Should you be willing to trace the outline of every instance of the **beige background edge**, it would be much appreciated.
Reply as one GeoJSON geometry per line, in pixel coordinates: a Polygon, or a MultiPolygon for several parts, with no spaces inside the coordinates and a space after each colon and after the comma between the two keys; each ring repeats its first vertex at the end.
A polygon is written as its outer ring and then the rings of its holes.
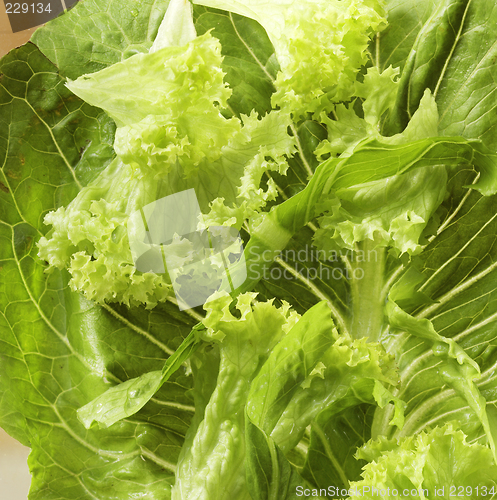
{"type": "Polygon", "coordinates": [[[3,500],[27,500],[31,482],[31,478],[27,464],[27,459],[30,449],[22,445],[17,441],[8,435],[4,430],[0,428],[0,497],[3,500]]]}
{"type": "Polygon", "coordinates": [[[37,28],[33,28],[17,33],[12,33],[11,27],[9,22],[7,13],[5,11],[4,4],[0,2],[0,57],[2,57],[14,48],[22,45],[28,41],[33,33],[37,28]]]}

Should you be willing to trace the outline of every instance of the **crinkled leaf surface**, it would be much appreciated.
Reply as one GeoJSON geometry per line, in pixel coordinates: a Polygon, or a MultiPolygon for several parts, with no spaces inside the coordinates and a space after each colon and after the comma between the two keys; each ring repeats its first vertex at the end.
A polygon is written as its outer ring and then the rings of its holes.
{"type": "MultiPolygon", "coordinates": [[[[449,181],[450,196],[440,208],[436,217],[442,225],[437,235],[425,252],[415,259],[412,265],[420,269],[427,281],[422,285],[420,302],[404,306],[417,317],[430,319],[438,332],[457,341],[480,366],[482,377],[475,382],[487,402],[487,412],[495,433],[493,418],[497,396],[495,389],[496,357],[494,294],[495,268],[494,216],[497,211],[495,197],[483,198],[473,191],[469,193],[461,186],[473,183],[474,175],[470,169],[461,169],[449,181]]],[[[446,58],[447,65],[437,81],[438,89],[436,97],[440,114],[439,131],[446,135],[461,134],[466,137],[482,139],[487,147],[495,152],[496,143],[494,106],[496,82],[495,73],[495,6],[475,0],[468,2],[463,23],[457,26],[457,42],[446,58]]],[[[388,434],[407,435],[456,418],[473,440],[485,441],[480,424],[463,398],[440,377],[440,360],[434,356],[429,343],[401,334],[392,339],[391,352],[397,352],[402,383],[395,393],[408,403],[405,426],[402,432],[389,426],[387,421],[394,409],[377,410],[372,435],[388,434]]],[[[404,66],[417,35],[437,5],[430,1],[420,2],[388,1],[390,25],[373,47],[379,50],[381,66],[385,68],[391,64],[404,66]]],[[[402,272],[404,266],[397,260],[387,255],[385,270],[385,282],[391,285],[402,272]]],[[[318,483],[322,464],[310,462],[309,469],[318,483]]],[[[318,452],[324,449],[315,442],[318,452]]],[[[449,7],[457,2],[444,2],[449,7]]],[[[331,439],[323,443],[337,443],[331,439]]],[[[435,47],[426,47],[427,53],[435,47]]]]}
{"type": "Polygon", "coordinates": [[[492,462],[490,450],[484,446],[468,443],[463,433],[449,424],[400,441],[389,441],[384,439],[366,444],[356,455],[371,462],[365,466],[364,480],[352,484],[352,490],[359,492],[352,496],[372,499],[377,496],[372,488],[390,489],[392,499],[405,498],[405,490],[416,490],[418,498],[450,497],[456,495],[469,498],[482,497],[495,498],[497,468],[492,462]]]}

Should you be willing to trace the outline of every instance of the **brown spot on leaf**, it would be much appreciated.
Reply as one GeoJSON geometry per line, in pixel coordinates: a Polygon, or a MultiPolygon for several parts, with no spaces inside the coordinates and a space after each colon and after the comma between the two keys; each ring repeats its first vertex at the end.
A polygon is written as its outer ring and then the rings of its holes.
{"type": "Polygon", "coordinates": [[[25,163],[25,159],[23,155],[20,155],[20,160],[22,165],[26,164],[25,163]]]}
{"type": "Polygon", "coordinates": [[[7,176],[8,177],[17,180],[21,178],[21,174],[17,172],[10,170],[8,170],[6,174],[7,176]]]}
{"type": "Polygon", "coordinates": [[[9,189],[0,181],[0,190],[6,193],[9,193],[9,189]]]}

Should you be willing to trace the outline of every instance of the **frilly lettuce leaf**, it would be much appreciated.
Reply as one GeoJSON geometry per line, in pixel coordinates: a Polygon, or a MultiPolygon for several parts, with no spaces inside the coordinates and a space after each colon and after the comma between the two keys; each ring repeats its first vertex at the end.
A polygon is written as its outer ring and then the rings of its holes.
{"type": "MultiPolygon", "coordinates": [[[[274,207],[254,224],[250,240],[245,249],[249,271],[247,280],[237,291],[248,291],[264,274],[274,260],[285,247],[296,232],[322,212],[331,209],[322,203],[327,200],[344,195],[352,188],[374,186],[375,182],[397,177],[423,169],[431,169],[442,164],[452,171],[470,166],[480,171],[479,179],[471,187],[486,195],[495,193],[497,189],[497,155],[486,150],[479,141],[445,137],[432,137],[412,142],[396,144],[388,144],[375,138],[362,141],[351,151],[336,158],[330,158],[319,165],[314,175],[304,189],[286,201],[274,207]]],[[[399,237],[401,244],[409,233],[407,224],[403,226],[402,216],[395,225],[400,228],[399,237]]]]}
{"type": "Polygon", "coordinates": [[[207,33],[181,46],[166,47],[147,54],[138,54],[98,72],[83,76],[67,84],[69,89],[84,100],[105,110],[118,124],[114,148],[124,163],[137,164],[141,170],[157,179],[171,171],[178,159],[186,176],[192,175],[201,160],[213,161],[219,158],[221,150],[240,129],[241,125],[237,118],[225,119],[220,112],[220,108],[226,107],[231,92],[223,81],[224,74],[221,68],[221,45],[211,34],[207,33]]]}
{"type": "Polygon", "coordinates": [[[497,490],[497,467],[488,446],[467,443],[465,434],[450,423],[398,441],[382,438],[376,441],[371,441],[358,450],[357,457],[370,461],[364,468],[363,480],[351,483],[351,498],[363,498],[368,499],[377,498],[381,493],[372,489],[387,491],[389,488],[389,498],[399,499],[407,496],[403,490],[409,490],[409,495],[415,496],[410,490],[416,490],[417,498],[433,498],[437,496],[448,498],[455,494],[469,498],[487,497],[493,487],[493,496],[497,490]]]}
{"type": "MultiPolygon", "coordinates": [[[[247,252],[262,269],[268,262],[262,262],[269,249],[270,262],[304,224],[309,224],[292,243],[298,249],[304,237],[310,242],[315,218],[324,205],[325,218],[341,213],[340,244],[394,247],[385,265],[364,266],[369,275],[364,284],[376,281],[377,301],[365,286],[343,279],[340,284],[300,279],[298,286],[275,291],[274,282],[265,282],[266,294],[282,298],[285,295],[300,311],[311,308],[317,298],[337,305],[341,335],[336,332],[327,310],[321,303],[295,324],[285,315],[286,304],[280,309],[252,304],[254,296],[241,296],[237,313],[230,307],[227,295],[220,299],[207,318],[210,330],[195,335],[195,344],[203,346],[190,359],[197,387],[194,390],[196,416],[185,440],[178,476],[186,478],[185,496],[249,498],[243,487],[239,465],[244,446],[249,448],[240,412],[249,410],[267,431],[251,426],[252,441],[260,444],[260,449],[245,459],[262,460],[270,487],[248,492],[256,497],[287,495],[275,475],[282,470],[284,478],[298,478],[288,461],[307,448],[306,432],[296,448],[288,452],[308,422],[322,423],[341,413],[367,406],[389,408],[382,414],[377,407],[375,416],[383,417],[384,434],[403,437],[455,414],[471,438],[486,446],[467,445],[479,453],[470,453],[470,462],[492,461],[492,432],[495,432],[495,349],[493,347],[494,206],[482,201],[479,218],[474,212],[466,218],[454,217],[483,198],[476,191],[466,197],[462,181],[456,192],[445,190],[445,175],[464,177],[466,184],[477,168],[481,176],[472,187],[484,195],[496,193],[495,155],[485,153],[476,138],[495,144],[491,138],[495,120],[486,108],[495,90],[493,12],[483,1],[448,0],[434,10],[428,26],[421,31],[415,47],[420,57],[403,75],[414,101],[408,100],[405,112],[412,119],[401,134],[384,137],[384,118],[405,96],[407,86],[397,83],[397,69],[388,68],[381,73],[381,62],[389,63],[380,38],[370,45],[376,67],[365,71],[357,61],[370,59],[363,47],[374,32],[373,12],[379,13],[377,2],[281,2],[260,5],[262,11],[273,8],[284,14],[264,17],[268,32],[280,34],[274,41],[281,67],[273,103],[283,108],[260,119],[255,114],[240,115],[240,108],[224,109],[225,104],[213,96],[203,101],[200,95],[191,94],[199,108],[208,115],[203,123],[192,108],[188,118],[180,116],[174,108],[141,102],[145,116],[134,116],[128,123],[120,123],[115,145],[119,157],[101,178],[101,187],[94,184],[66,209],[47,218],[55,227],[44,243],[45,255],[52,265],[69,266],[73,278],[72,286],[97,300],[120,300],[131,305],[145,303],[150,308],[168,293],[169,283],[149,281],[149,276],[137,273],[131,279],[125,229],[130,209],[182,189],[196,188],[203,211],[208,212],[212,222],[246,228],[253,236],[247,252]],[[435,248],[444,292],[432,295],[444,305],[425,321],[403,308],[416,294],[405,280],[392,287],[408,258],[397,259],[398,253],[416,254],[423,244],[423,227],[443,195],[450,194],[443,208],[449,214],[442,228],[456,226],[455,241],[444,240],[448,249],[435,248]],[[317,159],[307,173],[314,174],[307,186],[299,178],[298,166],[288,184],[280,179],[297,142],[303,159],[317,144],[296,134],[288,112],[296,117],[313,110],[313,118],[327,124],[329,136],[319,151],[333,157],[318,166],[317,159]],[[403,365],[401,389],[397,385],[397,371],[392,356],[386,355],[382,345],[355,338],[368,331],[357,326],[363,320],[380,318],[373,331],[390,333],[382,338],[403,365]],[[252,393],[257,402],[259,375],[269,373],[268,404],[262,417],[250,405],[252,393]],[[321,45],[333,38],[330,25],[338,34],[350,29],[337,53],[328,53],[326,62],[319,56],[331,47],[321,45]],[[444,270],[466,229],[475,244],[444,270]],[[278,191],[294,196],[268,213],[259,213],[278,191]],[[445,23],[449,8],[464,14],[460,24],[445,23]],[[411,412],[406,413],[406,422],[401,431],[403,398],[411,412]],[[346,9],[332,21],[319,15],[332,16],[336,6],[346,9]],[[307,286],[311,299],[292,291],[307,286]],[[452,131],[468,138],[437,137],[452,131]],[[440,105],[441,135],[434,95],[440,105]],[[353,88],[340,89],[340,82],[353,82],[353,88]],[[273,170],[275,182],[262,177],[273,170]],[[440,39],[433,58],[431,44],[440,39]],[[323,30],[309,29],[318,20],[323,30]],[[379,196],[383,184],[388,198],[379,196]],[[314,84],[326,86],[314,93],[314,84]],[[345,103],[337,102],[341,89],[345,103]],[[420,185],[424,182],[428,188],[421,194],[420,185]],[[282,314],[288,321],[279,327],[282,314]],[[351,6],[359,7],[354,18],[351,6]],[[368,227],[360,226],[370,216],[368,227]]],[[[2,86],[6,113],[17,118],[0,122],[7,138],[0,198],[6,201],[8,223],[3,228],[5,254],[2,288],[4,323],[3,354],[8,364],[4,370],[2,399],[5,423],[23,428],[23,438],[35,446],[32,462],[38,474],[33,497],[92,495],[100,498],[146,494],[169,498],[177,454],[164,451],[149,475],[150,443],[143,447],[144,434],[151,435],[157,416],[168,411],[164,407],[155,414],[145,409],[135,419],[153,422],[143,432],[130,420],[109,431],[90,429],[88,432],[76,420],[74,401],[83,404],[106,388],[87,390],[97,380],[87,375],[92,373],[105,379],[116,365],[121,380],[146,370],[159,370],[164,355],[150,369],[145,356],[158,356],[150,351],[136,356],[131,352],[138,344],[121,339],[127,351],[119,354],[120,346],[111,343],[110,352],[102,351],[107,346],[106,326],[99,325],[104,315],[90,315],[68,304],[78,302],[88,307],[80,295],[67,290],[66,281],[56,288],[51,286],[60,273],[42,277],[43,266],[30,260],[35,258],[30,249],[40,225],[36,218],[46,210],[34,210],[31,205],[46,206],[45,201],[23,193],[35,186],[37,194],[53,187],[53,202],[66,181],[54,180],[53,159],[65,160],[61,151],[72,151],[67,164],[74,193],[79,178],[94,177],[93,169],[83,176],[71,170],[77,162],[79,147],[73,151],[59,137],[66,137],[66,118],[60,122],[60,108],[46,113],[53,92],[45,93],[51,82],[44,76],[38,86],[29,69],[35,61],[32,58],[22,66],[26,82],[12,70],[12,58],[3,66],[2,86]],[[49,133],[42,136],[49,146],[42,156],[21,140],[40,130],[38,118],[49,133]],[[66,442],[84,450],[81,465],[54,450],[74,451],[66,442]],[[67,357],[65,349],[77,349],[68,372],[58,362],[67,357]],[[25,315],[18,322],[20,309],[43,324],[42,336],[25,315]],[[77,363],[90,359],[90,371],[81,371],[77,363]],[[121,442],[133,445],[133,455],[129,459],[121,442]],[[137,366],[130,368],[123,360],[130,354],[137,366]],[[77,335],[66,334],[65,326],[77,329],[77,335]],[[13,396],[21,392],[28,407],[13,396]],[[52,408],[57,415],[40,420],[52,408]],[[115,465],[130,460],[130,468],[115,465]],[[10,170],[17,162],[27,167],[10,170]],[[7,372],[14,366],[15,377],[7,372]],[[69,298],[63,305],[62,294],[69,298]]],[[[101,66],[116,58],[125,66],[129,52],[148,50],[157,25],[153,18],[162,13],[162,6],[140,3],[136,24],[127,12],[120,17],[122,6],[111,0],[82,1],[80,12],[98,11],[74,30],[69,22],[65,31],[82,47],[74,53],[74,71],[79,68],[79,53],[92,54],[85,59],[101,66]]],[[[475,473],[464,470],[467,447],[455,431],[443,435],[421,432],[422,447],[413,441],[383,441],[375,452],[373,441],[362,452],[361,459],[374,459],[378,465],[391,452],[398,451],[404,442],[410,453],[399,453],[391,459],[407,469],[406,481],[422,485],[442,453],[456,449],[461,465],[436,468],[444,476],[459,474],[470,481],[475,473]]],[[[98,399],[104,405],[112,401],[114,411],[104,417],[118,419],[130,416],[148,400],[170,369],[183,360],[181,346],[164,369],[133,379],[98,399]]],[[[271,85],[277,64],[268,62],[267,44],[261,61],[257,61],[259,32],[237,31],[242,24],[237,16],[205,10],[206,15],[225,19],[214,31],[222,32],[223,53],[231,52],[233,68],[237,63],[237,51],[230,48],[229,37],[236,32],[271,85]]],[[[195,43],[189,3],[173,0],[170,5],[187,5],[189,16],[176,25],[182,33],[173,33],[170,41],[154,44],[152,53],[171,52],[171,45],[186,46],[195,43]]],[[[162,332],[167,338],[174,327],[158,315],[147,315],[139,334],[157,345],[162,332]]],[[[176,436],[169,443],[153,439],[159,449],[180,449],[189,418],[182,408],[174,408],[176,436]]],[[[389,2],[394,8],[402,6],[401,12],[425,10],[427,2],[389,2]]],[[[52,50],[67,68],[67,54],[72,54],[57,36],[52,50]]],[[[183,241],[176,256],[180,262],[191,250],[183,241]]],[[[126,309],[94,306],[92,310],[130,313],[126,309]]],[[[386,468],[388,475],[403,481],[402,473],[386,468]]],[[[18,52],[33,58],[32,46],[18,52]]],[[[61,109],[74,105],[70,98],[61,102],[61,109]]],[[[481,481],[496,477],[493,467],[481,481]]],[[[189,61],[199,62],[200,52],[189,56],[189,61]]],[[[349,480],[348,470],[341,478],[345,486],[349,480]]],[[[258,278],[249,280],[245,287],[253,287],[258,278]]],[[[131,314],[149,313],[133,307],[131,314]]],[[[238,64],[242,76],[246,60],[238,64]]],[[[151,65],[163,77],[163,68],[151,65]]],[[[243,96],[243,85],[238,86],[238,95],[243,96]]]]}
{"type": "MultiPolygon", "coordinates": [[[[106,110],[118,125],[114,145],[118,158],[67,206],[47,215],[45,222],[53,226],[53,230],[39,241],[40,255],[51,267],[68,268],[72,276],[70,286],[97,302],[119,302],[128,305],[144,304],[150,309],[172,294],[171,278],[165,273],[140,272],[135,268],[126,229],[133,232],[133,226],[128,224],[130,214],[157,200],[174,193],[194,188],[201,208],[207,215],[205,221],[209,225],[234,225],[238,228],[277,195],[276,185],[270,181],[266,189],[260,187],[264,172],[272,169],[284,174],[287,168],[286,156],[291,156],[295,150],[294,139],[287,134],[290,118],[282,112],[274,112],[260,119],[255,112],[248,116],[225,118],[221,113],[231,92],[223,81],[222,60],[220,42],[209,33],[189,40],[193,34],[187,23],[185,39],[183,31],[170,40],[164,35],[150,53],[135,55],[110,67],[68,83],[70,89],[87,101],[106,110]],[[182,46],[168,46],[186,41],[182,46]]],[[[179,25],[191,16],[191,8],[183,2],[184,12],[173,1],[161,26],[169,26],[179,15],[179,25]]],[[[188,264],[188,253],[183,241],[178,241],[168,250],[180,259],[179,264],[188,264]]]]}
{"type": "MultiPolygon", "coordinates": [[[[301,318],[284,303],[281,309],[276,309],[271,302],[250,304],[255,298],[254,292],[237,296],[238,319],[230,310],[231,297],[224,295],[204,306],[208,312],[204,323],[208,330],[200,333],[203,338],[219,345],[220,359],[217,384],[206,405],[202,405],[203,419],[196,429],[195,438],[189,437],[190,446],[184,448],[178,465],[177,482],[173,490],[173,499],[213,496],[245,498],[244,440],[247,440],[249,474],[261,475],[254,469],[253,440],[265,436],[267,446],[279,454],[291,451],[299,442],[306,428],[321,411],[338,411],[349,406],[367,402],[377,403],[382,407],[393,401],[397,409],[393,423],[401,426],[403,403],[392,396],[388,387],[397,383],[396,369],[393,359],[379,345],[338,335],[330,316],[330,308],[322,301],[306,312],[301,318]],[[231,467],[224,469],[221,464],[228,459],[231,467]],[[245,437],[245,426],[254,431],[245,437]]],[[[279,463],[291,475],[282,454],[279,463]]],[[[203,399],[199,384],[203,381],[199,378],[196,382],[197,391],[203,399]]]]}
{"type": "Polygon", "coordinates": [[[287,130],[291,123],[289,115],[280,111],[272,111],[259,120],[255,112],[248,116],[242,115],[243,129],[222,151],[222,157],[214,165],[222,171],[227,173],[231,181],[231,190],[220,188],[219,192],[220,196],[210,203],[210,208],[204,216],[204,220],[207,224],[232,226],[238,229],[242,226],[243,221],[255,217],[266,205],[270,201],[276,200],[278,193],[276,183],[270,177],[265,190],[261,185],[264,173],[274,171],[282,175],[286,174],[288,167],[287,159],[296,152],[295,139],[288,135],[287,130]]]}
{"type": "Polygon", "coordinates": [[[420,238],[430,219],[444,199],[447,174],[444,166],[434,166],[351,188],[340,192],[340,198],[331,199],[321,205],[326,214],[319,218],[320,227],[314,236],[314,242],[318,248],[328,252],[344,249],[354,250],[356,243],[371,240],[379,247],[389,247],[398,254],[408,253],[412,255],[421,252],[420,238]]]}
{"type": "Polygon", "coordinates": [[[346,105],[342,103],[336,105],[331,116],[323,112],[318,119],[326,126],[329,138],[320,142],[315,152],[318,158],[328,154],[336,156],[354,148],[358,144],[368,136],[380,137],[380,126],[382,118],[393,108],[398,88],[398,78],[399,70],[390,67],[380,73],[378,67],[374,66],[368,68],[362,82],[355,81],[355,95],[361,99],[362,103],[363,116],[359,116],[356,111],[356,100],[346,105]]]}
{"type": "Polygon", "coordinates": [[[321,411],[336,413],[347,407],[366,402],[375,403],[382,407],[391,402],[395,403],[396,410],[392,423],[401,427],[403,403],[391,394],[389,387],[397,385],[398,377],[394,359],[377,343],[369,343],[366,338],[352,340],[348,335],[338,335],[329,316],[328,307],[323,301],[310,309],[307,317],[317,323],[316,317],[325,318],[311,328],[305,315],[281,342],[276,346],[253,383],[248,401],[247,412],[253,423],[271,437],[283,452],[289,452],[298,444],[308,426],[321,411]]]}
{"type": "MultiPolygon", "coordinates": [[[[363,183],[333,192],[327,200],[323,200],[318,210],[325,213],[319,220],[320,228],[315,235],[314,241],[317,247],[327,252],[345,249],[353,250],[357,243],[370,239],[378,247],[388,247],[397,255],[407,253],[411,255],[418,254],[426,242],[421,240],[423,233],[433,215],[445,198],[449,162],[442,160],[440,164],[423,169],[389,177],[373,182],[363,183]]],[[[366,137],[376,137],[379,143],[387,145],[407,145],[418,140],[438,137],[439,115],[435,99],[427,88],[417,109],[403,132],[390,137],[384,137],[380,132],[380,119],[393,105],[397,85],[393,79],[397,73],[391,69],[379,74],[377,69],[370,67],[363,83],[357,85],[359,95],[364,98],[363,104],[364,118],[359,118],[352,107],[347,108],[343,105],[337,106],[338,120],[322,117],[328,127],[329,139],[322,142],[316,152],[320,156],[327,153],[350,155],[366,137]],[[386,89],[383,94],[377,89],[386,89]]],[[[486,177],[485,183],[494,175],[495,167],[489,168],[484,160],[479,165],[486,177]]],[[[475,160],[480,156],[477,144],[474,152],[475,160]]]]}
{"type": "MultiPolygon", "coordinates": [[[[247,489],[244,466],[245,454],[245,406],[251,383],[272,348],[298,320],[299,316],[286,302],[278,309],[270,302],[254,302],[256,293],[249,293],[238,296],[236,306],[239,313],[235,316],[230,310],[231,297],[226,294],[205,305],[207,313],[204,323],[207,329],[202,335],[207,341],[219,343],[220,356],[217,383],[206,406],[199,405],[204,417],[189,440],[190,446],[184,448],[179,460],[172,496],[174,500],[197,498],[202,499],[214,498],[225,499],[250,499],[247,489]]],[[[195,381],[197,389],[196,395],[202,396],[201,386],[204,380],[200,378],[195,381]]]]}
{"type": "Polygon", "coordinates": [[[331,112],[335,103],[350,100],[354,93],[354,83],[359,70],[368,60],[367,49],[372,35],[386,27],[384,4],[381,0],[305,1],[280,0],[278,1],[254,0],[244,2],[221,0],[194,0],[196,4],[227,10],[255,19],[265,28],[275,48],[275,53],[281,69],[277,76],[275,84],[276,90],[272,100],[274,105],[290,112],[297,118],[309,111],[319,115],[321,111],[331,112]]]}
{"type": "Polygon", "coordinates": [[[116,158],[94,181],[80,191],[74,200],[66,207],[61,207],[45,216],[45,222],[53,226],[52,232],[38,241],[39,257],[47,262],[53,268],[63,269],[67,267],[72,276],[70,283],[71,289],[81,291],[90,299],[97,301],[121,302],[131,306],[144,302],[151,307],[171,294],[171,287],[164,275],[148,273],[139,273],[134,265],[126,231],[124,227],[129,214],[147,202],[151,191],[150,182],[131,182],[133,175],[133,169],[116,158]]]}
{"type": "Polygon", "coordinates": [[[342,154],[346,151],[351,151],[363,140],[368,137],[374,137],[386,144],[404,144],[425,138],[438,136],[439,113],[435,99],[430,90],[426,89],[416,111],[403,131],[392,136],[386,136],[382,134],[382,123],[395,105],[395,98],[398,92],[399,82],[398,78],[399,70],[390,66],[380,73],[377,67],[369,67],[362,83],[355,81],[355,95],[361,98],[361,104],[363,116],[357,114],[355,102],[347,105],[343,104],[337,104],[333,113],[334,120],[323,112],[320,117],[321,122],[326,125],[329,139],[321,141],[315,152],[318,157],[322,157],[327,154],[334,156],[342,154]]]}

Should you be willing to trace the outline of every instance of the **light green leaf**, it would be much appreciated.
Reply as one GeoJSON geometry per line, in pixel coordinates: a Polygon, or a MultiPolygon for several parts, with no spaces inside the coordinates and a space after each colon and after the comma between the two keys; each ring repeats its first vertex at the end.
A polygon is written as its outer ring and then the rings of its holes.
{"type": "Polygon", "coordinates": [[[367,48],[370,36],[385,27],[383,3],[375,0],[367,2],[331,1],[297,2],[282,0],[270,2],[257,0],[244,2],[220,0],[195,0],[194,3],[231,11],[258,21],[265,29],[275,49],[275,54],[281,69],[276,78],[276,92],[273,98],[273,104],[293,114],[296,119],[308,112],[319,114],[324,110],[331,113],[334,102],[347,101],[352,97],[354,83],[361,66],[367,62],[367,48]],[[320,27],[315,29],[317,21],[320,27]]]}
{"type": "Polygon", "coordinates": [[[369,499],[378,497],[373,488],[386,491],[390,488],[390,497],[395,499],[404,498],[405,490],[416,490],[418,498],[451,497],[451,493],[473,498],[480,496],[495,495],[497,486],[497,468],[487,447],[468,443],[463,432],[455,429],[453,425],[448,425],[423,432],[414,437],[405,438],[399,442],[385,440],[371,441],[358,451],[358,456],[371,462],[364,467],[363,480],[351,484],[352,493],[351,498],[359,497],[369,499]]]}
{"type": "Polygon", "coordinates": [[[67,83],[69,89],[90,104],[104,109],[116,122],[118,127],[129,126],[139,123],[148,116],[169,116],[169,111],[175,119],[179,110],[192,108],[192,111],[200,111],[211,114],[215,111],[220,112],[214,106],[214,101],[224,107],[230,92],[223,82],[223,74],[220,67],[221,61],[221,47],[219,42],[209,34],[205,34],[182,46],[172,46],[163,48],[158,51],[144,54],[138,54],[97,72],[85,75],[67,83]],[[187,94],[183,91],[185,87],[196,91],[187,94]]]}
{"type": "Polygon", "coordinates": [[[319,214],[319,202],[334,190],[338,197],[352,186],[363,185],[392,176],[404,174],[421,168],[432,167],[441,163],[453,169],[474,164],[481,172],[480,180],[472,186],[485,194],[492,194],[497,188],[497,155],[484,151],[478,141],[468,141],[458,138],[448,138],[436,137],[398,145],[385,144],[373,139],[367,140],[357,146],[353,153],[337,158],[333,158],[321,163],[304,190],[271,210],[253,229],[250,240],[245,250],[247,265],[249,270],[246,282],[237,291],[249,290],[259,281],[275,259],[297,231],[319,214]]]}
{"type": "Polygon", "coordinates": [[[421,251],[420,238],[430,219],[442,202],[446,193],[447,172],[444,166],[433,166],[400,175],[354,187],[341,191],[340,198],[332,197],[321,205],[324,208],[330,207],[326,214],[319,218],[319,228],[315,234],[314,241],[317,247],[327,253],[345,248],[354,250],[357,243],[367,240],[373,240],[376,247],[389,247],[398,254],[408,253],[415,254],[421,251]]]}
{"type": "Polygon", "coordinates": [[[185,45],[196,38],[197,34],[195,28],[193,20],[193,11],[191,3],[181,0],[173,0],[168,3],[168,8],[160,25],[155,39],[149,52],[155,52],[165,47],[177,46],[181,46],[185,45]]]}
{"type": "MultiPolygon", "coordinates": [[[[135,0],[125,9],[113,0],[92,0],[79,3],[62,17],[52,21],[35,32],[33,40],[44,54],[57,66],[63,76],[74,79],[82,75],[95,72],[136,54],[149,52],[169,2],[151,3],[145,0],[135,0]]],[[[270,99],[274,89],[272,80],[275,76],[274,50],[263,28],[253,20],[194,5],[195,28],[200,36],[211,30],[213,35],[220,39],[224,58],[222,68],[234,93],[228,102],[236,114],[249,114],[254,109],[261,115],[270,109],[270,99]]]]}
{"type": "Polygon", "coordinates": [[[293,449],[301,439],[306,428],[320,412],[333,407],[336,413],[344,407],[365,402],[373,402],[373,396],[382,407],[390,401],[388,390],[382,391],[376,385],[383,383],[396,385],[396,374],[392,361],[379,345],[367,343],[365,339],[352,341],[347,335],[339,336],[329,316],[329,308],[324,301],[309,309],[294,327],[275,347],[252,384],[247,404],[247,413],[254,424],[271,437],[282,451],[286,453],[293,449]]]}
{"type": "Polygon", "coordinates": [[[283,411],[289,403],[294,393],[318,366],[323,354],[335,341],[336,332],[327,304],[323,301],[310,308],[286,336],[277,345],[260,371],[251,388],[247,412],[253,423],[263,430],[270,433],[276,424],[283,411]]]}
{"type": "Polygon", "coordinates": [[[269,114],[259,120],[254,112],[249,116],[226,118],[220,112],[231,92],[223,82],[219,41],[207,33],[181,46],[165,47],[156,52],[135,55],[110,67],[68,83],[71,90],[94,105],[102,106],[118,124],[114,145],[118,158],[88,187],[82,190],[67,208],[62,207],[47,216],[45,222],[53,225],[53,231],[40,241],[40,257],[59,269],[67,267],[72,275],[71,287],[84,293],[87,298],[100,302],[117,302],[132,305],[145,304],[150,309],[171,295],[171,278],[164,273],[138,272],[130,248],[130,233],[137,233],[132,222],[133,213],[166,196],[193,188],[200,207],[205,212],[211,211],[204,222],[216,225],[230,224],[240,228],[243,222],[276,197],[276,187],[270,181],[266,190],[259,188],[264,171],[275,170],[284,175],[287,168],[285,156],[294,153],[294,141],[288,135],[289,116],[279,112],[269,114]]]}

